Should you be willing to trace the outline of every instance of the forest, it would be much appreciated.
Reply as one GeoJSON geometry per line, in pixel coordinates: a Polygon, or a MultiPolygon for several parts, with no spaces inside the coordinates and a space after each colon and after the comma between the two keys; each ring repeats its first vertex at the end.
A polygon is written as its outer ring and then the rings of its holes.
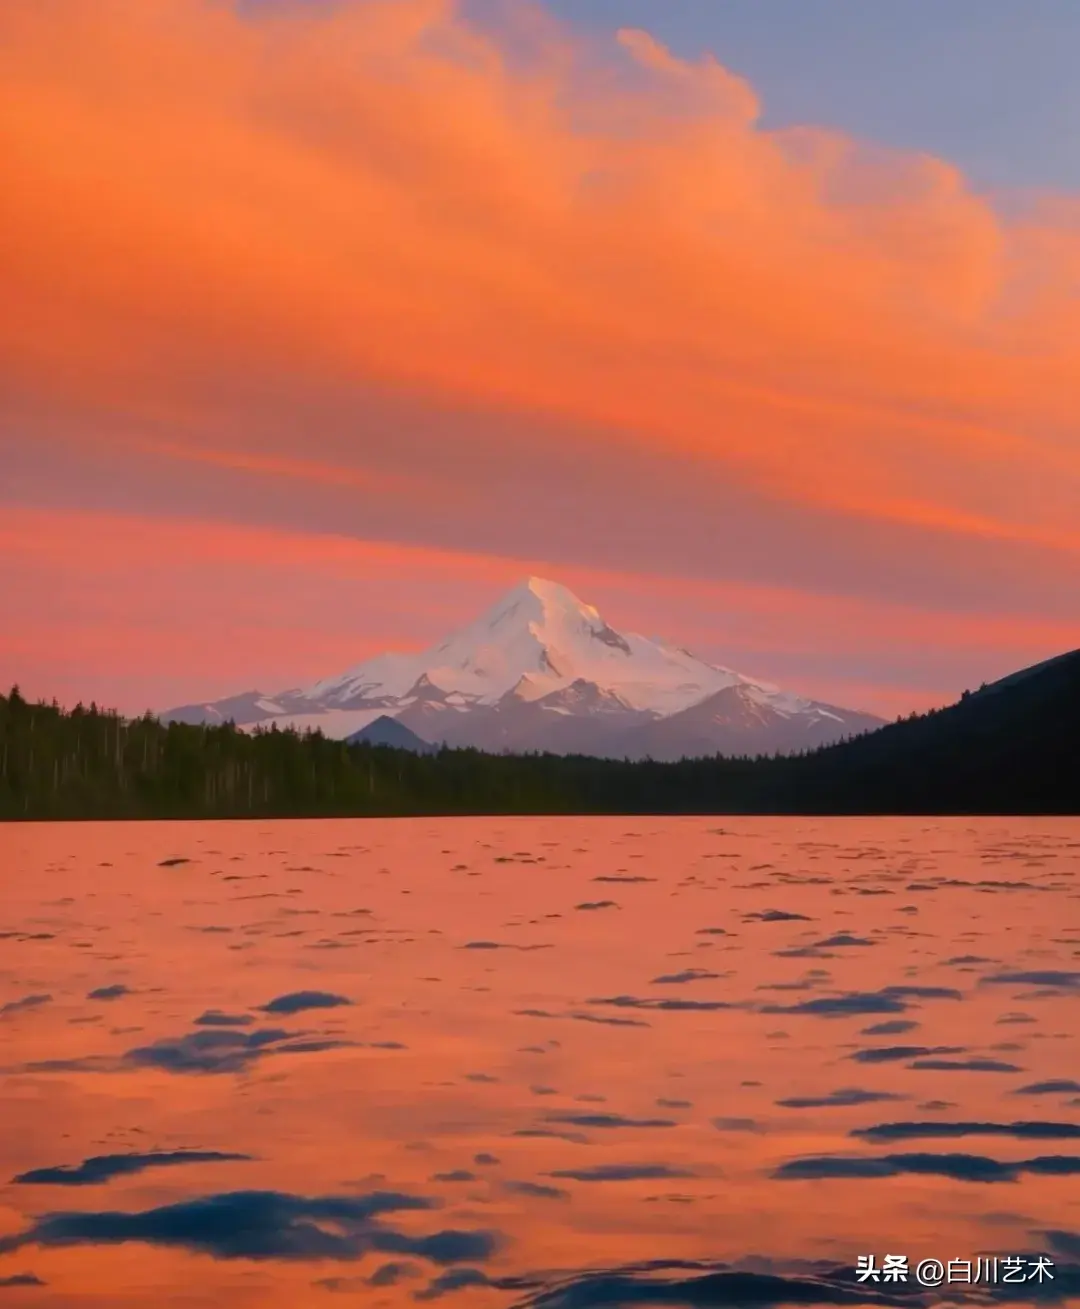
{"type": "Polygon", "coordinates": [[[99,708],[28,701],[16,687],[0,699],[0,819],[15,820],[554,814],[1080,814],[1080,653],[1051,662],[1046,672],[965,695],[955,706],[909,717],[862,736],[802,754],[768,758],[705,758],[663,764],[544,754],[501,755],[447,748],[430,754],[331,740],[316,732],[270,729],[244,732],[229,723],[209,726],[161,722],[150,714],[133,719],[99,708]]]}

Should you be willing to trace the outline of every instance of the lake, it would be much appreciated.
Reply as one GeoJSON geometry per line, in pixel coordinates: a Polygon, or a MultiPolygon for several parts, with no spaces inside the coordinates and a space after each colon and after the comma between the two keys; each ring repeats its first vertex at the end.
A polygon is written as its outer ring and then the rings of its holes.
{"type": "Polygon", "coordinates": [[[624,1305],[900,1304],[1080,1299],[1080,822],[1074,819],[528,819],[10,825],[0,828],[0,1306],[400,1306],[439,1300],[462,1309],[616,1309],[624,1305]]]}

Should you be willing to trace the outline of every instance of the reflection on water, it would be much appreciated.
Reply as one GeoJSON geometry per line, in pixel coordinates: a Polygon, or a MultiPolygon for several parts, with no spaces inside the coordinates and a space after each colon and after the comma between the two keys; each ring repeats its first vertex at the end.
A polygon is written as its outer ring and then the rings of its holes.
{"type": "Polygon", "coordinates": [[[451,1305],[575,1309],[626,1305],[909,1304],[941,1296],[896,1278],[856,1280],[859,1255],[966,1260],[1046,1256],[1055,1277],[950,1276],[949,1300],[1080,1300],[1080,825],[1074,820],[470,820],[10,826],[0,830],[0,1064],[0,1304],[48,1306],[396,1306],[445,1298],[451,1305]]]}

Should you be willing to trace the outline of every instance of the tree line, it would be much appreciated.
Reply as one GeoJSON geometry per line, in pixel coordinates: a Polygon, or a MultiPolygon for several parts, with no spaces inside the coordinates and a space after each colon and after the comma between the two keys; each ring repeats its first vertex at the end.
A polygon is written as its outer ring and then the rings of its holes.
{"type": "MultiPolygon", "coordinates": [[[[242,731],[230,722],[217,725],[165,724],[150,714],[130,719],[92,704],[64,710],[58,704],[27,701],[16,688],[0,699],[0,819],[312,817],[316,816],[647,811],[658,805],[670,809],[684,790],[673,774],[691,771],[678,765],[638,765],[580,757],[489,755],[474,749],[444,749],[427,756],[389,747],[334,741],[317,731],[270,728],[242,731]]],[[[731,772],[745,771],[750,761],[730,761],[731,772]]]]}
{"type": "Polygon", "coordinates": [[[134,719],[90,705],[65,710],[56,703],[30,702],[15,688],[0,698],[0,820],[554,814],[1080,813],[1080,664],[1063,697],[1060,685],[993,698],[971,695],[955,706],[911,717],[848,741],[790,757],[716,757],[668,763],[535,754],[500,755],[447,747],[431,754],[328,739],[318,731],[265,729],[244,732],[231,723],[200,725],[161,722],[150,713],[134,719]]]}

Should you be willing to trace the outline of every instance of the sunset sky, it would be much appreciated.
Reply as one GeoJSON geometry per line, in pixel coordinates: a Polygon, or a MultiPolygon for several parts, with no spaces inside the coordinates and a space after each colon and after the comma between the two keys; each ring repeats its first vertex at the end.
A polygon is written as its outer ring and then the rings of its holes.
{"type": "Polygon", "coordinates": [[[960,0],[924,7],[907,0],[462,0],[36,0],[0,8],[0,682],[68,703],[93,698],[130,712],[315,680],[387,648],[416,648],[441,638],[530,572],[562,580],[620,629],[661,635],[702,655],[836,703],[892,714],[949,700],[966,688],[1080,644],[1080,21],[1077,0],[960,0]]]}

